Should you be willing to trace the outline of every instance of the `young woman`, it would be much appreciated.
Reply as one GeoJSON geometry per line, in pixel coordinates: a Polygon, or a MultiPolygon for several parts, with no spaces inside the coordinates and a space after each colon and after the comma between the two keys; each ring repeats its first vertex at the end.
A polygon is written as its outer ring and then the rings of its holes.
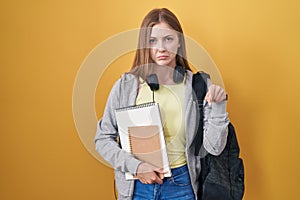
{"type": "MultiPolygon", "coordinates": [[[[176,16],[166,8],[151,10],[145,17],[141,26],[138,46],[131,71],[124,74],[114,85],[109,96],[103,116],[98,125],[95,140],[96,148],[100,155],[115,168],[115,178],[118,191],[118,199],[165,199],[188,200],[197,199],[197,193],[199,186],[197,179],[200,172],[200,157],[195,155],[195,146],[193,142],[195,135],[198,115],[197,104],[193,99],[192,82],[192,73],[186,58],[186,48],[182,28],[176,16]],[[160,105],[168,156],[173,177],[163,178],[164,171],[157,167],[137,159],[129,153],[121,149],[117,141],[118,131],[114,110],[123,107],[141,104],[152,101],[152,92],[145,80],[149,74],[156,74],[159,85],[159,90],[155,91],[155,99],[160,105]],[[137,176],[139,180],[125,180],[125,171],[137,176]]],[[[226,93],[221,87],[211,84],[207,78],[208,91],[205,97],[204,114],[204,124],[203,145],[208,154],[219,155],[225,147],[228,132],[227,127],[229,121],[226,109],[226,93]]]]}

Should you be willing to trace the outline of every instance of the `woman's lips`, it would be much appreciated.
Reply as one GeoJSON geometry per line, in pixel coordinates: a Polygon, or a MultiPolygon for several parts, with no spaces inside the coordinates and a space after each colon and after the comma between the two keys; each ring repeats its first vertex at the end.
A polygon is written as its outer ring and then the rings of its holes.
{"type": "Polygon", "coordinates": [[[160,60],[165,60],[169,57],[167,56],[158,56],[157,59],[160,60]]]}

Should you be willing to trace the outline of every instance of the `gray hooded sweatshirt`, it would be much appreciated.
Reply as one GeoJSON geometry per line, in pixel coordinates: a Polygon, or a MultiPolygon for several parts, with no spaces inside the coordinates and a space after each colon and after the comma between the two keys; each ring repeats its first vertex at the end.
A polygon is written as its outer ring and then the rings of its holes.
{"type": "MultiPolygon", "coordinates": [[[[115,109],[135,105],[136,99],[138,92],[139,81],[133,74],[125,73],[114,85],[108,98],[102,119],[100,119],[97,125],[97,130],[95,138],[96,151],[115,169],[115,177],[119,200],[131,200],[133,196],[134,186],[134,180],[125,180],[125,172],[129,172],[135,175],[137,171],[138,166],[141,162],[131,154],[121,149],[119,143],[115,141],[118,137],[118,128],[115,116],[115,109]]],[[[193,98],[192,79],[193,73],[187,70],[185,82],[184,102],[185,106],[184,108],[186,128],[186,156],[192,187],[194,191],[195,197],[197,200],[197,192],[199,188],[199,184],[197,178],[199,176],[201,168],[200,161],[200,156],[195,156],[195,147],[192,142],[195,136],[198,123],[197,121],[199,113],[198,104],[193,98]]],[[[206,104],[204,107],[204,119],[203,146],[208,153],[215,155],[221,154],[226,144],[228,131],[227,126],[229,122],[228,115],[226,111],[226,101],[219,103],[213,103],[210,105],[206,104]]],[[[210,79],[206,80],[208,87],[210,84],[210,79]]]]}

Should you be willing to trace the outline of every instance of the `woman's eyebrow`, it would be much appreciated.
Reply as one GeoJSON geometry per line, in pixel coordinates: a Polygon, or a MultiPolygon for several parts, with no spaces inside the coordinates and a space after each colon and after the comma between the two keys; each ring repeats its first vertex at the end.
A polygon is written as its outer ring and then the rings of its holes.
{"type": "MultiPolygon", "coordinates": [[[[169,36],[174,37],[174,35],[173,34],[169,34],[162,37],[158,37],[160,38],[162,38],[171,37],[169,36]]],[[[156,37],[151,35],[150,37],[153,38],[158,38],[156,37]]]]}

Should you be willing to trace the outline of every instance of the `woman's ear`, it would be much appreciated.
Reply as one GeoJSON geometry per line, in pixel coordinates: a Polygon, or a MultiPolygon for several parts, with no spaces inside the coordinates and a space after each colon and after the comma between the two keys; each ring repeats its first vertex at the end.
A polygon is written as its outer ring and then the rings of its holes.
{"type": "Polygon", "coordinates": [[[181,44],[183,41],[182,37],[183,39],[183,34],[180,34],[178,37],[178,44],[179,42],[178,47],[179,49],[181,46],[181,44]]]}
{"type": "Polygon", "coordinates": [[[180,48],[181,46],[179,42],[177,49],[177,54],[180,50],[180,48]]]}

